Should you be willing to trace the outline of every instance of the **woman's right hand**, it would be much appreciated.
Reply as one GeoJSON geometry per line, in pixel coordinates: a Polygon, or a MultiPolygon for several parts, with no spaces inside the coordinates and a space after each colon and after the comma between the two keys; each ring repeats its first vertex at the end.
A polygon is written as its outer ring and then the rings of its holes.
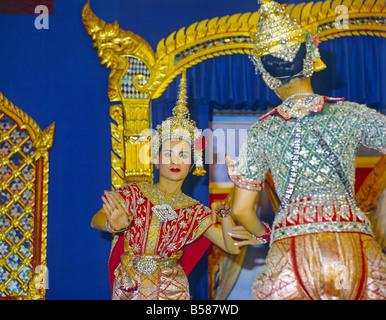
{"type": "Polygon", "coordinates": [[[217,219],[217,213],[221,210],[230,210],[231,205],[232,203],[233,189],[232,189],[224,200],[214,200],[211,205],[211,209],[212,213],[211,218],[212,216],[212,223],[216,223],[217,219]]]}
{"type": "Polygon", "coordinates": [[[117,231],[120,230],[127,229],[130,225],[133,219],[129,217],[124,210],[121,205],[116,198],[107,191],[105,191],[102,197],[103,203],[103,208],[107,216],[109,222],[112,228],[117,231]]]}

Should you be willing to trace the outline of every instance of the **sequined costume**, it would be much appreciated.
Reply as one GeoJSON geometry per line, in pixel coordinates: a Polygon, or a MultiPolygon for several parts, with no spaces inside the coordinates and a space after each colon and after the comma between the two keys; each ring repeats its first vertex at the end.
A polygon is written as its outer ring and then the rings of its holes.
{"type": "Polygon", "coordinates": [[[353,197],[355,173],[355,155],[359,144],[385,152],[386,138],[386,117],[379,113],[365,106],[339,99],[330,99],[318,96],[314,101],[308,115],[296,118],[289,116],[289,110],[283,105],[277,107],[254,124],[242,148],[238,161],[228,157],[227,166],[230,179],[239,187],[251,190],[261,190],[266,173],[270,169],[274,180],[276,191],[282,203],[273,222],[270,248],[263,273],[253,282],[252,292],[255,299],[386,299],[386,257],[373,237],[370,224],[364,213],[358,208],[353,197]]]}
{"type": "Polygon", "coordinates": [[[160,299],[177,300],[185,300],[190,298],[188,280],[181,266],[178,262],[182,255],[184,246],[198,239],[211,225],[211,213],[210,209],[182,193],[173,204],[173,208],[178,215],[178,219],[162,223],[151,210],[159,201],[157,193],[157,186],[143,183],[132,183],[112,192],[128,214],[133,220],[129,229],[124,234],[116,235],[114,239],[109,261],[110,277],[112,285],[113,299],[144,300],[156,300],[160,299]]]}

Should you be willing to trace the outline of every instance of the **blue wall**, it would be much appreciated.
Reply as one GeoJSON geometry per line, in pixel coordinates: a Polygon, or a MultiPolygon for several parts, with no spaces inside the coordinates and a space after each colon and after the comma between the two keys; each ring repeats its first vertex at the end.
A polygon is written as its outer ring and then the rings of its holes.
{"type": "Polygon", "coordinates": [[[0,30],[2,40],[0,58],[1,73],[0,78],[0,90],[6,97],[30,116],[44,129],[53,122],[56,122],[54,146],[50,152],[48,223],[48,253],[49,287],[47,294],[47,299],[101,299],[109,297],[107,271],[107,261],[110,243],[102,239],[101,235],[90,228],[90,219],[101,205],[100,196],[104,189],[108,189],[110,184],[110,162],[109,153],[110,145],[109,112],[109,103],[106,92],[109,71],[101,66],[95,51],[90,48],[92,44],[82,24],[81,11],[84,1],[55,1],[55,14],[49,17],[49,30],[37,30],[34,26],[35,15],[0,15],[0,30]]]}

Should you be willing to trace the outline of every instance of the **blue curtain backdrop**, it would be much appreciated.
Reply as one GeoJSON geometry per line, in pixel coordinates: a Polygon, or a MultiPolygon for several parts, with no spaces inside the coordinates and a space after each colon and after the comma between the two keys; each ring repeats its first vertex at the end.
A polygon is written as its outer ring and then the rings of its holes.
{"type": "MultiPolygon", "coordinates": [[[[0,90],[8,99],[34,119],[44,129],[56,121],[56,130],[54,146],[50,153],[48,220],[48,243],[47,252],[49,275],[48,299],[110,299],[110,291],[107,273],[107,261],[111,244],[107,235],[90,228],[91,217],[103,205],[100,198],[104,190],[110,188],[110,152],[111,148],[109,108],[111,104],[107,96],[108,69],[102,66],[81,21],[81,12],[86,0],[54,1],[55,12],[49,19],[49,30],[37,30],[34,26],[35,15],[0,15],[0,90]]],[[[386,46],[384,38],[362,36],[335,39],[321,44],[321,55],[329,68],[314,75],[313,82],[316,92],[332,96],[343,96],[350,100],[368,104],[386,114],[385,80],[386,72],[385,60],[386,46]]],[[[208,128],[212,110],[234,109],[242,112],[247,109],[261,112],[278,103],[278,99],[255,74],[252,64],[244,54],[218,57],[194,66],[187,71],[190,110],[192,115],[202,129],[208,128]]],[[[229,0],[198,0],[191,2],[172,0],[166,2],[157,0],[137,1],[107,0],[91,0],[91,7],[97,16],[108,22],[118,21],[123,29],[132,31],[142,36],[155,48],[159,40],[182,27],[212,17],[257,10],[256,0],[235,1],[229,0]]],[[[153,102],[153,124],[169,115],[177,99],[178,77],[168,88],[162,96],[153,102]]],[[[207,291],[206,255],[190,277],[193,299],[205,299],[207,291]]],[[[184,184],[184,191],[208,205],[208,175],[201,178],[193,177],[184,184]]]]}
{"type": "MultiPolygon", "coordinates": [[[[383,37],[367,36],[353,36],[340,38],[322,42],[319,48],[322,59],[328,68],[313,74],[312,83],[315,92],[332,97],[344,97],[348,100],[366,104],[386,114],[386,60],[384,56],[386,52],[386,41],[383,37]]],[[[236,54],[231,56],[219,56],[192,67],[187,70],[189,101],[190,108],[194,111],[197,105],[202,111],[203,106],[210,106],[220,110],[236,109],[241,110],[253,110],[259,113],[264,112],[278,104],[279,100],[273,92],[265,85],[260,76],[255,74],[254,66],[247,55],[236,54]]],[[[175,100],[177,94],[179,77],[166,90],[160,98],[153,101],[153,111],[156,117],[159,109],[161,116],[165,116],[175,100]],[[165,111],[161,111],[161,106],[165,106],[165,111]]],[[[213,108],[209,108],[208,113],[211,113],[213,108]]]]}

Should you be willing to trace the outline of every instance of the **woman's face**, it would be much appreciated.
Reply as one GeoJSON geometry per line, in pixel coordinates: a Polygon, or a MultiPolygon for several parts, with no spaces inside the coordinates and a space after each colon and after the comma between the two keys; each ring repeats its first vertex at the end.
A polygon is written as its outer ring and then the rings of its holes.
{"type": "Polygon", "coordinates": [[[177,181],[184,180],[188,174],[191,166],[191,149],[190,144],[183,140],[166,140],[163,144],[160,154],[159,165],[160,176],[172,181],[177,181]]]}

